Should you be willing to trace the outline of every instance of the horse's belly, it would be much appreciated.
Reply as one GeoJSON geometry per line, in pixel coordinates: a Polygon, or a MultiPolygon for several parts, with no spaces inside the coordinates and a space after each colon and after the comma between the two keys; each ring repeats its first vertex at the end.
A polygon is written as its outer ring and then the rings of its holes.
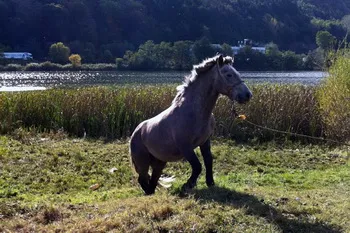
{"type": "Polygon", "coordinates": [[[155,146],[148,146],[148,149],[151,154],[158,159],[165,162],[173,162],[181,160],[183,157],[183,156],[178,149],[173,147],[174,146],[166,145],[160,145],[158,142],[157,144],[159,145],[155,146]]]}

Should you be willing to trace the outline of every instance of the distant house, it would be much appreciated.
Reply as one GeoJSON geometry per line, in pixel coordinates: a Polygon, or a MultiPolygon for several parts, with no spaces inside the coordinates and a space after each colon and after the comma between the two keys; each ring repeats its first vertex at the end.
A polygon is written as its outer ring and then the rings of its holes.
{"type": "MultiPolygon", "coordinates": [[[[265,54],[266,52],[266,48],[261,46],[253,46],[252,40],[248,39],[244,39],[244,41],[238,41],[238,46],[231,46],[234,55],[237,55],[241,49],[247,46],[251,46],[251,49],[259,52],[265,54]]],[[[216,48],[221,48],[221,45],[217,44],[213,44],[212,46],[216,48]]]]}
{"type": "Polygon", "coordinates": [[[247,46],[251,46],[251,49],[264,54],[266,53],[266,49],[265,47],[257,46],[253,46],[252,40],[248,39],[244,39],[244,41],[238,41],[238,46],[232,46],[233,52],[235,55],[238,54],[241,49],[247,46]]]}
{"type": "Polygon", "coordinates": [[[5,53],[1,53],[3,54],[3,58],[8,59],[13,59],[28,60],[33,59],[33,55],[31,53],[25,52],[3,52],[5,53]]]}

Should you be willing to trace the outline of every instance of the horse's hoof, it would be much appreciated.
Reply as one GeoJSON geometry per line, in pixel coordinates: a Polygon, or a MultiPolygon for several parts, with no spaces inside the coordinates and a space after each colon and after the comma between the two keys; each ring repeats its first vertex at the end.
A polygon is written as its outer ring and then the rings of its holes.
{"type": "Polygon", "coordinates": [[[194,185],[190,183],[185,183],[181,188],[180,192],[180,196],[187,196],[188,193],[193,189],[195,185],[194,185]]]}
{"type": "Polygon", "coordinates": [[[206,183],[208,187],[212,187],[215,186],[215,182],[213,181],[209,182],[206,182],[206,183]]]}
{"type": "Polygon", "coordinates": [[[152,195],[156,192],[155,191],[151,191],[147,190],[146,192],[144,189],[145,195],[150,196],[148,195],[152,195]]]}
{"type": "Polygon", "coordinates": [[[155,189],[153,190],[147,186],[145,187],[142,186],[143,192],[144,190],[145,195],[153,195],[155,193],[155,189]]]}

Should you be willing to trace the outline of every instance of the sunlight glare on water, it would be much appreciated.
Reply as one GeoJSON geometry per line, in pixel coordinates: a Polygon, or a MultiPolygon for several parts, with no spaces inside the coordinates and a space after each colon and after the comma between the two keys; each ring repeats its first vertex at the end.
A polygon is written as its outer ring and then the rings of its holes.
{"type": "MultiPolygon", "coordinates": [[[[74,72],[65,71],[61,72],[0,72],[0,87],[60,87],[80,86],[103,85],[123,85],[130,84],[134,85],[153,84],[181,84],[184,76],[189,74],[189,72],[178,72],[174,71],[170,72],[145,72],[123,71],[78,71],[74,72]]],[[[322,79],[327,76],[328,73],[316,71],[305,71],[303,72],[241,72],[243,78],[250,83],[263,83],[267,82],[272,83],[298,83],[308,85],[318,85],[322,79]]],[[[5,89],[3,88],[0,91],[5,89]]]]}

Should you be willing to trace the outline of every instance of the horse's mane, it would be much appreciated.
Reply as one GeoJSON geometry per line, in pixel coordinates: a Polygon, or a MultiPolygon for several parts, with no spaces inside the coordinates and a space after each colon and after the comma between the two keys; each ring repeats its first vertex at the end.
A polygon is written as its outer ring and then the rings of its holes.
{"type": "MultiPolygon", "coordinates": [[[[177,93],[176,97],[174,98],[173,103],[175,103],[179,101],[183,95],[183,94],[188,87],[198,79],[201,74],[205,73],[218,63],[218,58],[223,55],[217,55],[211,58],[208,58],[204,60],[199,64],[198,65],[194,65],[190,75],[185,76],[184,80],[182,85],[180,85],[176,88],[178,92],[177,93]]],[[[225,56],[227,57],[223,57],[223,64],[233,64],[234,59],[229,56],[225,56]]]]}

